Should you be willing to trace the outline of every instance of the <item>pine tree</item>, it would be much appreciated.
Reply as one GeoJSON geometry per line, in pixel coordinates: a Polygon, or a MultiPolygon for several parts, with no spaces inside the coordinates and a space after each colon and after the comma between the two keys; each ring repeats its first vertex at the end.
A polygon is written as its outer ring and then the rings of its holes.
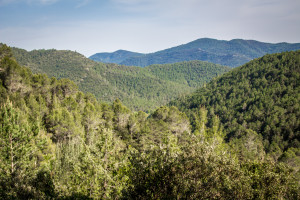
{"type": "Polygon", "coordinates": [[[34,167],[35,169],[36,158],[34,155],[36,148],[33,142],[34,133],[31,128],[26,118],[21,118],[19,111],[15,108],[13,106],[11,102],[7,101],[0,109],[0,119],[1,123],[0,130],[0,170],[1,178],[0,176],[1,188],[1,195],[7,198],[14,198],[19,197],[28,198],[30,195],[30,190],[32,189],[28,183],[33,176],[35,172],[34,167]]]}

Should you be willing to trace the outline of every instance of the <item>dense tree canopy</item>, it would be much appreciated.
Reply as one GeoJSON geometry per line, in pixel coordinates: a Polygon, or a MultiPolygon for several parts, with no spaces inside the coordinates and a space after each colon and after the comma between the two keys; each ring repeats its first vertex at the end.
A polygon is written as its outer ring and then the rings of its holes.
{"type": "Polygon", "coordinates": [[[148,114],[142,111],[134,112],[129,109],[118,99],[109,104],[98,102],[92,94],[81,92],[73,82],[67,79],[58,80],[41,74],[34,74],[28,69],[19,65],[11,56],[9,48],[3,44],[0,49],[0,151],[0,196],[4,199],[268,199],[299,199],[299,180],[294,177],[296,161],[292,158],[297,152],[297,148],[290,148],[279,158],[285,162],[278,163],[271,160],[273,154],[266,154],[264,150],[260,151],[262,139],[259,135],[250,130],[242,137],[247,145],[238,152],[240,143],[227,143],[224,139],[227,128],[223,128],[221,116],[213,116],[211,110],[204,107],[198,107],[191,123],[187,115],[174,106],[163,106],[148,114]]]}
{"type": "Polygon", "coordinates": [[[218,115],[224,127],[228,140],[235,144],[244,144],[246,148],[255,148],[258,150],[259,146],[246,147],[245,143],[251,141],[258,145],[263,146],[264,150],[276,160],[286,160],[283,158],[289,154],[289,162],[296,162],[299,166],[300,130],[300,108],[299,104],[300,100],[300,51],[268,55],[252,61],[241,67],[235,69],[214,80],[191,95],[181,98],[171,103],[187,113],[192,118],[198,111],[199,107],[205,107],[209,112],[210,116],[218,115]]]}

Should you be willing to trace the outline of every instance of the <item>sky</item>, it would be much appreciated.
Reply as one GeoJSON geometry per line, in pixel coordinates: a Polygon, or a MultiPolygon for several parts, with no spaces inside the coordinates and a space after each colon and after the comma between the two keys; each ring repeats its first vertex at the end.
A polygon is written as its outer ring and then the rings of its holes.
{"type": "Polygon", "coordinates": [[[39,49],[48,49],[71,50],[76,51],[88,57],[99,52],[111,52],[121,49],[143,53],[150,53],[187,43],[200,38],[213,38],[222,40],[241,39],[250,39],[273,43],[283,42],[300,43],[300,0],[0,0],[0,42],[12,46],[28,50],[39,49]]]}

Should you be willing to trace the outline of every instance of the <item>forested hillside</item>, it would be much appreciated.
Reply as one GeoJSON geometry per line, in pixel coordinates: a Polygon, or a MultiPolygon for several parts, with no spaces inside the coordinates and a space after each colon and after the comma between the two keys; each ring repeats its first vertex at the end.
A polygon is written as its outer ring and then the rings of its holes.
{"type": "Polygon", "coordinates": [[[29,52],[23,49],[16,48],[12,48],[14,56],[20,64],[28,67],[35,73],[44,73],[51,77],[55,77],[60,79],[63,78],[68,78],[72,80],[79,85],[83,78],[89,76],[89,69],[94,66],[96,62],[86,58],[82,55],[76,52],[65,50],[57,50],[53,49],[49,50],[34,50],[29,52]]]}
{"type": "MultiPolygon", "coordinates": [[[[175,107],[161,107],[149,115],[141,111],[133,112],[124,106],[119,100],[115,100],[111,105],[97,102],[93,95],[81,93],[72,81],[64,79],[49,78],[45,75],[33,74],[28,68],[22,67],[13,59],[10,49],[6,45],[1,45],[0,52],[0,195],[1,199],[270,199],[299,199],[299,180],[295,179],[294,170],[284,163],[270,161],[271,157],[262,150],[258,137],[248,142],[251,147],[242,149],[244,157],[234,151],[238,147],[234,143],[229,145],[224,141],[225,129],[220,125],[218,116],[209,117],[211,110],[207,111],[204,107],[198,108],[197,120],[192,129],[188,117],[175,107]],[[250,157],[245,155],[258,152],[259,156],[250,157]]],[[[285,64],[294,63],[288,57],[285,64]]]]}
{"type": "MultiPolygon", "coordinates": [[[[293,44],[285,43],[279,43],[275,44],[259,42],[260,41],[248,40],[236,39],[228,41],[205,38],[203,38],[191,42],[186,44],[153,53],[137,56],[130,57],[120,63],[129,66],[139,66],[143,67],[154,64],[162,64],[171,63],[194,60],[208,61],[209,62],[223,65],[225,66],[236,67],[246,63],[251,60],[262,56],[266,54],[278,53],[286,51],[299,50],[300,48],[300,44],[298,43],[293,44]]],[[[89,57],[92,59],[94,57],[89,57]]]]}
{"type": "MultiPolygon", "coordinates": [[[[300,104],[300,51],[268,55],[261,58],[254,60],[215,79],[189,96],[183,97],[170,104],[177,106],[182,111],[186,112],[195,123],[197,122],[197,116],[200,108],[207,108],[210,117],[218,116],[224,128],[227,140],[232,144],[238,144],[242,146],[238,151],[243,148],[255,148],[250,146],[251,142],[262,145],[267,153],[272,156],[275,161],[281,161],[286,162],[299,170],[300,162],[300,104]]],[[[193,129],[197,129],[196,124],[193,129]]]]}
{"type": "Polygon", "coordinates": [[[156,65],[145,68],[135,67],[131,67],[113,64],[96,63],[75,52],[69,51],[47,50],[36,50],[29,52],[21,49],[13,48],[13,53],[17,60],[22,65],[29,67],[34,73],[45,73],[50,77],[54,76],[58,79],[64,78],[68,78],[74,81],[82,91],[94,94],[98,100],[110,102],[118,98],[128,107],[135,110],[149,110],[154,109],[167,103],[182,94],[191,92],[211,80],[212,78],[229,71],[228,67],[221,66],[206,62],[196,61],[177,63],[170,65],[156,65]]]}
{"type": "Polygon", "coordinates": [[[133,57],[145,55],[141,53],[132,52],[124,50],[117,50],[117,51],[110,53],[97,53],[89,57],[89,59],[99,62],[108,63],[114,63],[119,64],[128,58],[133,57]]]}

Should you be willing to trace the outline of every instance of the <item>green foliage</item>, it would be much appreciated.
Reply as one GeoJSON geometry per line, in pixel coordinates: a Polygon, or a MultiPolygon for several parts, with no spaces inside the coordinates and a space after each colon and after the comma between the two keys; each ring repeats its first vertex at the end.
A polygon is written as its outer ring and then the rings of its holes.
{"type": "Polygon", "coordinates": [[[11,50],[7,45],[0,43],[0,56],[1,54],[0,59],[1,60],[5,57],[12,57],[12,52],[11,50]]]}
{"type": "Polygon", "coordinates": [[[0,109],[0,120],[1,122],[0,131],[0,185],[1,197],[8,199],[18,199],[53,196],[54,192],[50,189],[54,187],[48,176],[44,177],[42,176],[48,174],[44,160],[49,159],[50,152],[47,156],[47,142],[46,138],[43,138],[38,126],[34,121],[30,121],[26,115],[19,110],[13,107],[11,102],[7,101],[0,109]],[[47,185],[35,184],[38,181],[46,181],[47,185]]]}
{"type": "Polygon", "coordinates": [[[249,129],[247,130],[246,130],[245,134],[239,138],[233,138],[230,143],[233,152],[239,156],[239,159],[244,160],[264,160],[265,156],[265,152],[264,150],[262,136],[257,134],[257,133],[249,129]]]}
{"type": "Polygon", "coordinates": [[[111,130],[105,129],[92,133],[87,136],[89,138],[88,142],[84,142],[81,137],[69,140],[67,144],[59,144],[57,155],[57,162],[55,165],[55,169],[57,172],[56,180],[57,184],[62,184],[58,188],[61,196],[73,196],[79,194],[82,196],[98,199],[113,199],[119,196],[121,191],[126,185],[126,175],[122,174],[122,169],[126,167],[127,163],[127,159],[126,154],[124,154],[125,147],[121,140],[117,138],[111,130]]]}
{"type": "Polygon", "coordinates": [[[267,162],[255,162],[251,161],[245,162],[240,162],[232,157],[227,151],[229,150],[221,144],[215,144],[212,142],[205,142],[202,137],[192,135],[186,138],[185,143],[181,143],[182,139],[175,139],[173,135],[169,135],[170,139],[153,144],[147,148],[143,148],[142,152],[133,152],[130,158],[131,166],[129,173],[129,187],[123,190],[123,198],[126,199],[265,199],[269,198],[278,199],[295,199],[299,198],[297,182],[294,178],[290,170],[281,165],[277,165],[267,162]]]}
{"type": "Polygon", "coordinates": [[[34,167],[32,159],[36,159],[31,155],[35,151],[31,140],[33,137],[33,133],[29,126],[28,122],[20,120],[19,112],[14,109],[10,101],[2,106],[0,112],[0,118],[1,122],[0,133],[1,138],[0,139],[1,149],[0,153],[1,157],[0,167],[1,171],[1,189],[3,190],[3,187],[8,187],[4,189],[5,190],[10,191],[5,194],[6,198],[15,198],[19,196],[23,193],[27,197],[26,193],[29,193],[29,189],[25,183],[29,181],[25,179],[29,177],[34,167]]]}
{"type": "Polygon", "coordinates": [[[264,163],[266,162],[259,163],[251,162],[247,162],[242,164],[242,169],[245,175],[252,178],[248,183],[251,187],[252,199],[296,199],[300,198],[298,188],[294,185],[296,181],[293,176],[291,170],[286,168],[284,165],[280,164],[275,165],[271,163],[264,163]]]}

